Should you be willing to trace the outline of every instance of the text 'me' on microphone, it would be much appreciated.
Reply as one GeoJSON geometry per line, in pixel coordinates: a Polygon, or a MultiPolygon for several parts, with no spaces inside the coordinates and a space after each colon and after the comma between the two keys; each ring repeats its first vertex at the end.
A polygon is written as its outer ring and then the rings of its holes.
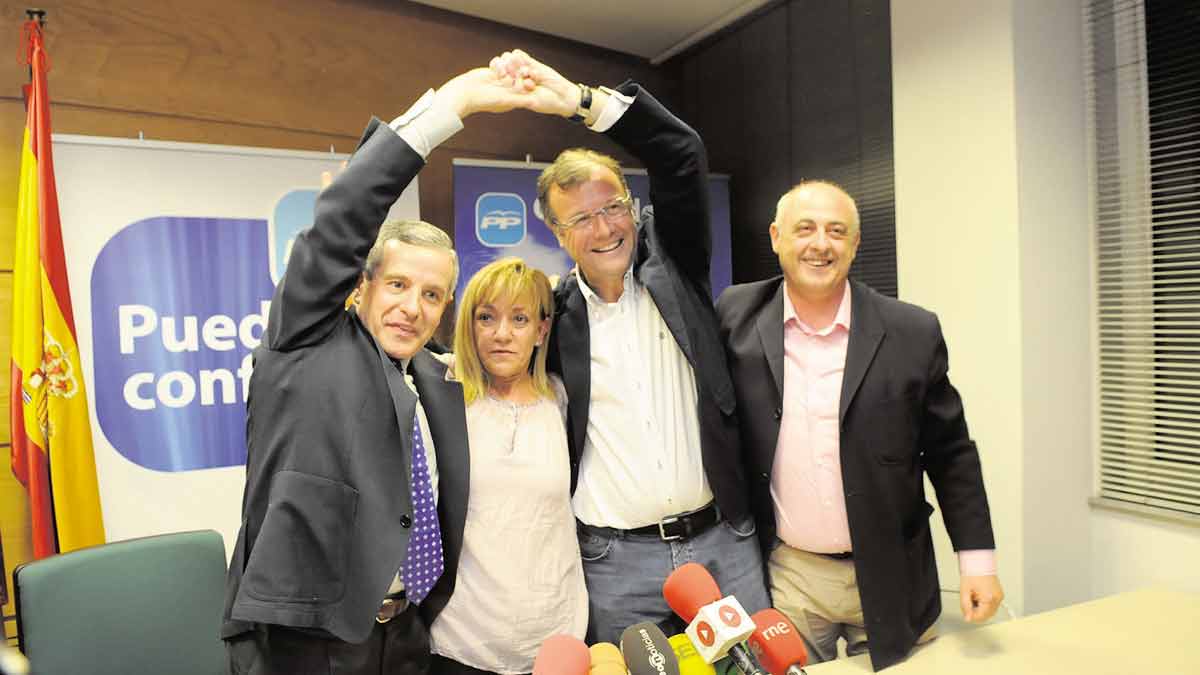
{"type": "Polygon", "coordinates": [[[591,665],[587,675],[627,675],[627,668],[619,648],[612,643],[602,642],[592,645],[589,649],[591,657],[591,665]]]}
{"type": "Polygon", "coordinates": [[[651,622],[641,622],[624,629],[620,639],[620,650],[630,675],[681,675],[678,662],[667,638],[658,626],[651,622]]]}
{"type": "Polygon", "coordinates": [[[756,628],[748,640],[752,652],[762,666],[772,675],[799,675],[805,672],[803,668],[807,663],[808,655],[803,639],[792,622],[777,609],[769,608],[755,613],[752,618],[756,628]]]}
{"type": "Polygon", "coordinates": [[[542,644],[535,658],[533,669],[533,675],[588,675],[591,657],[588,648],[582,640],[566,634],[559,634],[547,638],[542,644]]]}

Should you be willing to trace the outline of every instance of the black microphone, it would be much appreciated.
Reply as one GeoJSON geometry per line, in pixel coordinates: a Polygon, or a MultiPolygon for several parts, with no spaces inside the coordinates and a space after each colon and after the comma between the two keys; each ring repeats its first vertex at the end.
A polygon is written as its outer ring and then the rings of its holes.
{"type": "Polygon", "coordinates": [[[626,628],[620,639],[620,649],[630,675],[680,675],[679,663],[665,634],[653,622],[642,622],[626,628]]]}

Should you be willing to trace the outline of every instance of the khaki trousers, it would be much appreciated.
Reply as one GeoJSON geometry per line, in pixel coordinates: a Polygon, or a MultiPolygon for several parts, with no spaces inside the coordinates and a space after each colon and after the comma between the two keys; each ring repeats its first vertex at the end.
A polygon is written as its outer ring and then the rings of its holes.
{"type": "MultiPolygon", "coordinates": [[[[838,559],[797,549],[780,542],[769,557],[768,568],[773,604],[795,624],[809,650],[809,664],[837,659],[839,638],[846,640],[846,655],[852,656],[869,651],[868,641],[853,559],[838,559]]],[[[922,644],[936,637],[936,623],[919,638],[918,644],[922,644]]]]}

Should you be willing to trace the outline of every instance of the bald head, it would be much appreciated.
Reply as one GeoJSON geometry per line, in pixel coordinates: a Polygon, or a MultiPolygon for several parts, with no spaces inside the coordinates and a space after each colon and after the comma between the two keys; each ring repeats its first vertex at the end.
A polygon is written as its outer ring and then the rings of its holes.
{"type": "Polygon", "coordinates": [[[794,186],[778,202],[775,220],[770,227],[772,249],[778,257],[793,304],[799,312],[803,306],[836,310],[860,241],[859,218],[854,200],[840,186],[824,181],[807,181],[794,186]]]}
{"type": "Polygon", "coordinates": [[[779,223],[784,210],[790,200],[804,193],[801,198],[806,198],[819,192],[828,193],[831,197],[845,200],[844,204],[851,216],[852,222],[848,223],[854,232],[859,231],[860,223],[858,209],[855,201],[842,187],[830,181],[818,180],[807,180],[798,183],[781,196],[777,203],[775,214],[775,222],[779,223]]]}

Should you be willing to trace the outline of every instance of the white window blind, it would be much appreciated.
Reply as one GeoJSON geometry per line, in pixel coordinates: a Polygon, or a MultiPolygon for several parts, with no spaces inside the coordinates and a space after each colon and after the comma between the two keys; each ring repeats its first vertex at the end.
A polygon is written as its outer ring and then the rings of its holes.
{"type": "Polygon", "coordinates": [[[1200,2],[1189,0],[1095,0],[1085,5],[1086,71],[1088,82],[1088,125],[1095,239],[1099,419],[1096,482],[1098,497],[1174,513],[1200,515],[1200,2]]]}

